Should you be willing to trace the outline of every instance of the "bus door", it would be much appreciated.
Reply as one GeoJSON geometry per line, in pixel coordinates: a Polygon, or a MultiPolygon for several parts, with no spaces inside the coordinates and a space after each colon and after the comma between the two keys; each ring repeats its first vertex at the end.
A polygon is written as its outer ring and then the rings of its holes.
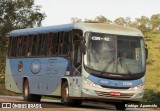
{"type": "Polygon", "coordinates": [[[81,95],[81,75],[82,59],[82,54],[80,50],[80,46],[81,40],[79,33],[77,34],[76,32],[73,37],[72,48],[73,49],[72,56],[72,65],[73,71],[72,69],[73,81],[73,96],[80,97],[81,95]]]}

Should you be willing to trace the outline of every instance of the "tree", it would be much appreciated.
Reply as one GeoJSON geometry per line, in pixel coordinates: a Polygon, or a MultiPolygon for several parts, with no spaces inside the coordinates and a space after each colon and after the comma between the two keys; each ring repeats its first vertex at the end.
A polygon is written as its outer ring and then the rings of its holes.
{"type": "Polygon", "coordinates": [[[143,32],[144,34],[148,32],[149,30],[150,32],[151,27],[150,23],[150,19],[149,18],[145,16],[141,16],[141,17],[136,19],[137,28],[143,32]]]}
{"type": "Polygon", "coordinates": [[[126,17],[125,20],[126,26],[130,26],[132,22],[130,17],[126,17]]]}
{"type": "Polygon", "coordinates": [[[124,26],[125,24],[126,26],[126,22],[124,18],[122,17],[120,17],[114,20],[114,22],[115,24],[124,26]]]}
{"type": "Polygon", "coordinates": [[[112,21],[101,15],[99,16],[98,16],[94,19],[85,19],[83,20],[79,18],[75,17],[71,18],[71,21],[74,23],[83,23],[81,22],[86,23],[106,23],[111,24],[112,22],[112,21]]]}
{"type": "Polygon", "coordinates": [[[8,41],[7,37],[6,37],[7,35],[11,30],[25,28],[37,26],[40,26],[42,21],[45,17],[45,14],[40,12],[40,8],[42,7],[34,5],[34,0],[1,0],[0,3],[0,58],[2,58],[0,62],[0,66],[4,67],[4,65],[6,53],[8,41]]]}
{"type": "Polygon", "coordinates": [[[152,28],[153,30],[158,29],[159,31],[160,25],[160,14],[156,14],[152,15],[150,19],[151,21],[152,28]]]}
{"type": "Polygon", "coordinates": [[[95,19],[95,21],[102,23],[106,23],[111,24],[112,22],[112,21],[101,15],[99,17],[98,15],[95,19]]]}
{"type": "Polygon", "coordinates": [[[74,18],[71,18],[71,21],[74,23],[81,23],[82,21],[82,20],[76,17],[72,17],[74,18]]]}

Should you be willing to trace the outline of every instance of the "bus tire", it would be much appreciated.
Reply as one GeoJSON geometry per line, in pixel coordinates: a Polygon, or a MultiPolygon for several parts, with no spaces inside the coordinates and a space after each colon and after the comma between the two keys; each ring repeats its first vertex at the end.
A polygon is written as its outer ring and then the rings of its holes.
{"type": "Polygon", "coordinates": [[[61,102],[65,105],[72,105],[72,102],[70,98],[69,100],[69,89],[68,84],[69,83],[65,82],[62,84],[61,91],[61,102]]]}
{"type": "Polygon", "coordinates": [[[34,95],[30,94],[29,87],[29,81],[27,80],[24,81],[23,92],[23,97],[25,101],[32,101],[33,100],[33,96],[34,95]]]}
{"type": "Polygon", "coordinates": [[[73,100],[73,104],[72,105],[76,107],[78,107],[82,105],[82,100],[73,100]]]}
{"type": "Polygon", "coordinates": [[[34,97],[33,101],[36,102],[40,102],[41,100],[41,95],[33,95],[33,99],[34,97]]]}
{"type": "Polygon", "coordinates": [[[126,109],[125,104],[126,103],[116,103],[115,106],[117,110],[125,110],[126,109]]]}

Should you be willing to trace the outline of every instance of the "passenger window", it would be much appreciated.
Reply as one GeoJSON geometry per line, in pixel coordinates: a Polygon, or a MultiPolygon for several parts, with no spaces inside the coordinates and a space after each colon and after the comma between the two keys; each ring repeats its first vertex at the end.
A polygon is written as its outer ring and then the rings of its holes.
{"type": "Polygon", "coordinates": [[[64,33],[60,32],[58,34],[58,42],[57,47],[58,55],[62,55],[62,46],[63,34],[64,33]]]}
{"type": "Polygon", "coordinates": [[[17,53],[17,37],[13,37],[11,41],[12,41],[11,46],[11,57],[16,57],[17,53]]]}
{"type": "Polygon", "coordinates": [[[62,51],[62,55],[68,55],[69,53],[69,32],[64,32],[62,44],[63,44],[62,51]]]}
{"type": "Polygon", "coordinates": [[[27,38],[29,37],[26,36],[21,37],[23,38],[22,49],[22,56],[25,56],[26,55],[27,47],[26,49],[27,45],[27,38]]]}
{"type": "Polygon", "coordinates": [[[18,51],[17,56],[22,56],[22,47],[23,39],[21,35],[19,38],[18,36],[18,51]]]}
{"type": "Polygon", "coordinates": [[[8,56],[9,58],[11,56],[12,48],[12,38],[14,37],[10,37],[9,40],[8,53],[9,51],[8,56]]]}
{"type": "Polygon", "coordinates": [[[43,56],[47,55],[47,49],[48,39],[47,34],[43,34],[45,35],[42,35],[41,40],[41,56],[43,56]]]}
{"type": "Polygon", "coordinates": [[[26,57],[27,57],[31,56],[32,50],[32,36],[28,36],[27,38],[26,36],[27,40],[26,53],[26,57]]]}
{"type": "Polygon", "coordinates": [[[38,53],[37,50],[39,46],[38,36],[36,35],[35,35],[31,37],[32,46],[31,51],[31,56],[37,56],[38,53]]]}
{"type": "Polygon", "coordinates": [[[52,47],[53,49],[52,44],[52,38],[53,34],[51,33],[49,34],[48,35],[48,42],[47,51],[47,55],[50,56],[52,55],[52,47]]]}
{"type": "Polygon", "coordinates": [[[52,51],[52,55],[57,55],[58,53],[58,34],[56,33],[54,33],[51,40],[52,40],[51,51],[52,51]]]}

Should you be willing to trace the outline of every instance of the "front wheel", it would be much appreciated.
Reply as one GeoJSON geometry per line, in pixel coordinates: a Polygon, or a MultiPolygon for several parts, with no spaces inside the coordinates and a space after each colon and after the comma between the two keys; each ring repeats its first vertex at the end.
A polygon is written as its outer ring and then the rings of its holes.
{"type": "Polygon", "coordinates": [[[69,90],[68,83],[66,82],[62,84],[61,91],[61,100],[64,105],[70,105],[71,104],[71,100],[69,98],[69,90]]]}
{"type": "Polygon", "coordinates": [[[77,99],[73,100],[75,99],[70,99],[69,96],[69,90],[68,83],[66,82],[62,84],[61,91],[61,101],[64,105],[75,106],[80,106],[82,104],[82,100],[77,100],[79,99],[75,100],[77,99]]]}

